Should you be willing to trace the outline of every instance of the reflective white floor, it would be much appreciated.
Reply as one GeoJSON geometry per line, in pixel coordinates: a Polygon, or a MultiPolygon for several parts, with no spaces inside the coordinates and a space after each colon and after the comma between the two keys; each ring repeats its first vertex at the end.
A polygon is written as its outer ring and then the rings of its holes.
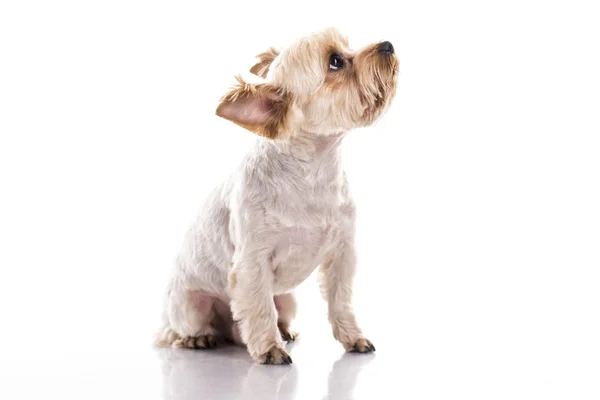
{"type": "Polygon", "coordinates": [[[306,357],[298,357],[304,364],[297,362],[291,366],[266,366],[254,364],[242,349],[230,347],[220,351],[210,352],[175,351],[167,350],[159,352],[163,369],[165,399],[195,399],[200,397],[224,399],[284,399],[307,398],[334,399],[352,399],[357,381],[361,372],[375,358],[374,354],[364,356],[349,354],[343,355],[333,362],[329,357],[324,356],[322,360],[316,358],[308,365],[306,357]],[[325,368],[329,368],[329,373],[322,373],[325,368]]]}

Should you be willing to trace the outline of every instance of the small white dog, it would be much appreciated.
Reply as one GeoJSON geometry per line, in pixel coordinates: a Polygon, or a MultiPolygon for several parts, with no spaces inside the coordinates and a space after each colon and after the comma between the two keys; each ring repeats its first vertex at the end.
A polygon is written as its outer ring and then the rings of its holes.
{"type": "Polygon", "coordinates": [[[272,48],[258,56],[259,62],[250,71],[264,79],[263,83],[249,84],[238,77],[238,85],[223,97],[216,111],[218,115],[262,136],[236,172],[210,195],[197,220],[188,234],[167,290],[164,313],[164,326],[157,338],[156,345],[193,348],[213,348],[221,337],[245,345],[255,361],[268,364],[290,364],[291,359],[284,348],[284,341],[294,340],[295,335],[289,328],[297,310],[293,290],[319,266],[321,290],[326,300],[334,337],[349,351],[370,352],[375,350],[371,342],[363,337],[351,308],[352,282],[355,270],[355,209],[341,165],[340,144],[349,130],[370,125],[383,115],[395,94],[399,63],[390,42],[375,43],[356,52],[349,50],[347,39],[335,29],[331,28],[300,39],[280,52],[272,48]]]}

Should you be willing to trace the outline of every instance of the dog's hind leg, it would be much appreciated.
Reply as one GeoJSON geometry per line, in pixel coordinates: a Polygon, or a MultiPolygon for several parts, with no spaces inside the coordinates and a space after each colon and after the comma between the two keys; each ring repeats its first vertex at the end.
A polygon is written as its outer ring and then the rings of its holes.
{"type": "Polygon", "coordinates": [[[166,307],[165,326],[156,341],[157,345],[164,346],[179,347],[201,349],[209,349],[216,347],[216,331],[212,324],[214,316],[214,299],[210,295],[198,290],[187,290],[180,287],[172,287],[168,295],[166,307]]]}

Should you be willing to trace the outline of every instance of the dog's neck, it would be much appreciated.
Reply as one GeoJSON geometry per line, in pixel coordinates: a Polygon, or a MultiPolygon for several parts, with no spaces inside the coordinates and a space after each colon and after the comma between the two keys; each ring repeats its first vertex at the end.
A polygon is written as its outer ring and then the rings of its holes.
{"type": "Polygon", "coordinates": [[[346,134],[345,132],[329,135],[317,135],[301,131],[297,131],[294,135],[285,140],[279,141],[269,141],[268,144],[274,150],[283,155],[297,159],[302,162],[308,164],[316,163],[321,164],[325,161],[329,160],[334,162],[339,161],[342,141],[346,134]]]}

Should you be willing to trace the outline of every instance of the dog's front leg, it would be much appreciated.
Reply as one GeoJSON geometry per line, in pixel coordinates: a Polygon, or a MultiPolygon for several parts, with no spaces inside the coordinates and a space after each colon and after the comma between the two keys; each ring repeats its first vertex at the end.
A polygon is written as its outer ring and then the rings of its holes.
{"type": "Polygon", "coordinates": [[[375,351],[373,344],[363,336],[362,332],[357,323],[351,306],[352,286],[356,264],[355,248],[350,244],[346,244],[328,257],[322,265],[319,271],[319,281],[322,293],[328,303],[328,313],[329,321],[332,326],[334,336],[344,347],[348,351],[364,353],[375,351]]]}
{"type": "Polygon", "coordinates": [[[233,267],[229,274],[229,286],[231,298],[231,308],[233,315],[239,326],[241,337],[252,357],[257,361],[264,364],[290,364],[292,361],[285,349],[278,326],[278,315],[273,299],[273,287],[274,279],[271,267],[267,261],[261,262],[254,261],[258,257],[249,257],[242,255],[233,267]]]}

